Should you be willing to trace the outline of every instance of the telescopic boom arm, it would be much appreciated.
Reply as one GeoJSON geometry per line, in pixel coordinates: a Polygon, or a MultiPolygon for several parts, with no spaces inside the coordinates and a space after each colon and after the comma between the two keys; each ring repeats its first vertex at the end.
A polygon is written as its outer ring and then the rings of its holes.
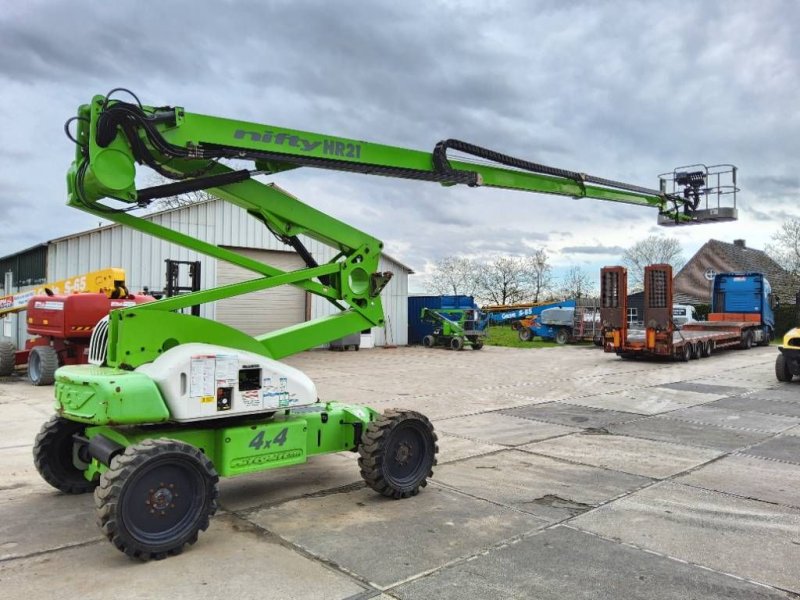
{"type": "Polygon", "coordinates": [[[249,269],[263,276],[251,281],[212,289],[116,312],[110,323],[109,365],[134,367],[151,360],[170,345],[192,341],[213,341],[279,358],[384,322],[379,294],[391,275],[376,272],[382,244],[376,239],[306,205],[276,187],[255,181],[254,176],[275,173],[303,166],[457,185],[490,187],[611,201],[656,208],[661,224],[683,224],[736,219],[735,208],[700,206],[702,198],[709,199],[695,176],[690,192],[679,188],[668,193],[663,178],[659,191],[539,164],[452,139],[439,142],[431,153],[273,126],[190,113],[179,107],[150,107],[109,98],[112,92],[80,107],[77,117],[76,156],[68,175],[69,205],[249,269]],[[308,268],[289,273],[126,213],[159,198],[202,189],[243,208],[299,253],[308,268]],[[253,339],[219,323],[187,324],[183,320],[191,317],[172,312],[180,308],[284,284],[292,284],[324,297],[343,312],[253,339]],[[144,189],[135,188],[136,163],[146,165],[175,182],[144,189]],[[337,249],[337,256],[319,266],[297,236],[305,235],[337,249]],[[254,168],[235,170],[219,162],[226,159],[252,161],[254,168]],[[104,197],[120,201],[130,206],[116,209],[100,202],[104,197]],[[130,329],[122,315],[137,316],[138,326],[130,329]],[[469,158],[451,158],[452,151],[469,158]]]}

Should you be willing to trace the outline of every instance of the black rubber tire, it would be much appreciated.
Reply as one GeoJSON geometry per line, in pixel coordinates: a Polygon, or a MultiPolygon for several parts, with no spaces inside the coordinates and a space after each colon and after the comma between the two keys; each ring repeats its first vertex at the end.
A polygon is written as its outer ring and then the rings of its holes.
{"type": "Polygon", "coordinates": [[[783,354],[779,354],[776,358],[775,369],[776,378],[782,382],[791,382],[793,378],[793,375],[785,358],[783,354]]]}
{"type": "Polygon", "coordinates": [[[452,337],[449,343],[450,349],[457,351],[463,350],[464,346],[464,342],[462,338],[458,337],[452,337]]]}
{"type": "Polygon", "coordinates": [[[697,343],[691,344],[691,359],[700,359],[702,354],[702,341],[697,343]]]}
{"type": "Polygon", "coordinates": [[[437,463],[438,447],[436,443],[438,439],[431,422],[423,415],[414,411],[399,409],[388,409],[377,420],[370,423],[362,435],[358,461],[362,476],[369,487],[386,497],[398,499],[417,495],[422,487],[427,487],[427,479],[433,476],[433,468],[437,463]]]}
{"type": "Polygon", "coordinates": [[[691,344],[686,343],[680,348],[679,348],[676,354],[676,359],[683,362],[687,362],[691,359],[692,353],[691,344]]]}
{"type": "Polygon", "coordinates": [[[74,450],[75,446],[73,435],[77,434],[83,435],[86,425],[57,416],[52,416],[42,427],[36,437],[33,450],[34,464],[41,477],[49,484],[60,491],[69,494],[81,494],[91,492],[97,487],[99,481],[90,481],[86,480],[81,469],[74,464],[75,456],[74,450]]]}
{"type": "Polygon", "coordinates": [[[701,357],[711,357],[713,351],[712,342],[711,340],[708,340],[702,343],[701,357]]]}
{"type": "Polygon", "coordinates": [[[475,337],[471,339],[472,350],[481,350],[484,346],[484,342],[481,338],[477,337],[475,337]]]}
{"type": "Polygon", "coordinates": [[[13,373],[15,366],[15,358],[16,350],[14,344],[9,340],[0,340],[0,376],[7,376],[13,373]]]}
{"type": "Polygon", "coordinates": [[[183,442],[163,438],[147,440],[129,447],[121,454],[112,459],[110,467],[101,477],[99,486],[94,493],[99,527],[112,544],[127,555],[140,560],[161,559],[181,553],[185,545],[196,543],[199,532],[208,529],[210,519],[217,510],[218,486],[219,477],[211,461],[198,448],[183,442]],[[165,526],[158,529],[160,518],[170,516],[161,523],[165,526]]]}
{"type": "Polygon", "coordinates": [[[565,345],[569,340],[570,335],[568,330],[565,328],[559,328],[556,332],[555,338],[555,342],[560,345],[565,345]]]}
{"type": "Polygon", "coordinates": [[[433,347],[435,344],[435,338],[431,335],[427,335],[422,338],[422,345],[427,348],[433,347]]]}
{"type": "Polygon", "coordinates": [[[534,337],[531,329],[526,327],[521,327],[518,332],[518,336],[520,340],[524,342],[531,341],[534,337]]]}
{"type": "Polygon", "coordinates": [[[742,333],[742,336],[740,346],[741,349],[748,349],[752,348],[753,344],[753,334],[752,330],[747,330],[742,333]]]}
{"type": "Polygon", "coordinates": [[[43,386],[53,384],[55,379],[55,372],[59,366],[59,360],[58,355],[54,348],[47,346],[36,346],[30,351],[28,361],[28,378],[31,384],[35,386],[43,386]]]}

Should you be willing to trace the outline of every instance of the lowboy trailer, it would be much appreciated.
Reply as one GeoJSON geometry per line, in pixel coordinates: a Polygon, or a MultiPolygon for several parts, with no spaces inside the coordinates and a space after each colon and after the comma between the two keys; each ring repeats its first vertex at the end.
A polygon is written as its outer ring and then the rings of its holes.
{"type": "Polygon", "coordinates": [[[643,329],[629,328],[627,321],[627,271],[623,266],[606,267],[601,270],[601,318],[603,329],[603,344],[605,352],[614,352],[622,358],[649,357],[665,357],[685,361],[709,356],[719,349],[736,347],[746,349],[756,344],[767,345],[772,336],[774,321],[772,309],[773,299],[768,281],[759,273],[726,273],[716,275],[712,297],[712,310],[707,321],[689,323],[678,329],[672,319],[672,270],[670,265],[660,264],[645,267],[643,329]],[[742,312],[727,312],[733,309],[742,312]]]}

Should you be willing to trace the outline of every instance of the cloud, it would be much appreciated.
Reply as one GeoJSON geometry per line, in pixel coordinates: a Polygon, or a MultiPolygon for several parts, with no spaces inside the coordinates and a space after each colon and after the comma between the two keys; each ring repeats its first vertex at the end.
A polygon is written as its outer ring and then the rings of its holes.
{"type": "MultiPolygon", "coordinates": [[[[728,240],[746,236],[754,247],[762,246],[784,218],[795,213],[799,186],[795,162],[800,153],[800,79],[800,42],[793,25],[800,20],[800,5],[790,0],[756,4],[739,0],[726,3],[726,9],[686,0],[666,5],[620,1],[606,3],[505,0],[494,3],[423,2],[412,11],[397,2],[243,1],[234,3],[176,0],[155,16],[132,0],[105,3],[33,1],[10,4],[0,15],[0,120],[3,124],[0,169],[0,257],[35,243],[96,225],[96,220],[65,206],[64,174],[75,152],[60,128],[79,105],[117,85],[129,86],[146,103],[180,105],[191,111],[430,151],[440,139],[457,138],[529,160],[654,188],[657,174],[691,162],[736,163],[740,169],[740,222],[673,230],[688,256],[710,237],[728,240]]],[[[434,184],[300,168],[268,178],[318,209],[388,242],[385,249],[417,269],[446,255],[524,254],[534,247],[570,243],[559,259],[578,261],[617,250],[662,229],[654,226],[657,210],[621,204],[483,188],[443,187],[434,184]]]]}

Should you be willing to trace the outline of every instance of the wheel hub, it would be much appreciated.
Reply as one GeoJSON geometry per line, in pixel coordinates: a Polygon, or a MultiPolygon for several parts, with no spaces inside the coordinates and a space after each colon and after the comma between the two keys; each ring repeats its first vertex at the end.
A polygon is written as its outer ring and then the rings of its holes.
{"type": "Polygon", "coordinates": [[[413,453],[411,448],[409,444],[405,442],[399,444],[395,453],[395,461],[400,465],[404,466],[408,464],[409,460],[413,457],[413,453]]]}
{"type": "Polygon", "coordinates": [[[167,485],[160,483],[158,488],[154,488],[149,490],[147,498],[145,502],[150,508],[150,513],[159,513],[164,516],[167,510],[175,507],[174,500],[178,495],[175,490],[175,485],[171,483],[167,485]]]}

